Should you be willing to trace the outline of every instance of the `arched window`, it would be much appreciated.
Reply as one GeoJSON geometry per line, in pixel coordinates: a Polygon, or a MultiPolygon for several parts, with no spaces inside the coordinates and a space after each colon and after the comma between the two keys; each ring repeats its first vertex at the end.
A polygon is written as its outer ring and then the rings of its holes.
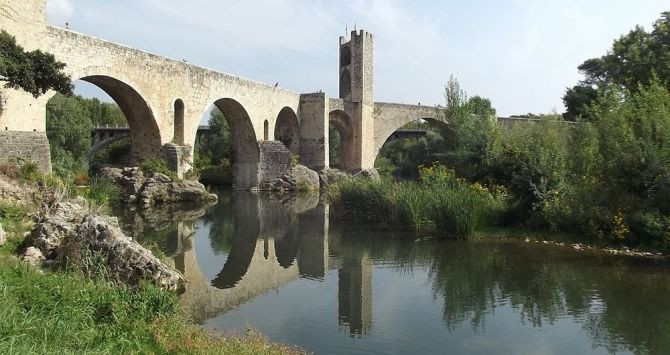
{"type": "Polygon", "coordinates": [[[177,99],[174,104],[174,143],[178,145],[184,145],[184,115],[185,107],[183,102],[181,99],[177,99]]]}
{"type": "Polygon", "coordinates": [[[266,142],[269,138],[269,124],[268,120],[265,120],[264,123],[264,139],[266,142]]]}

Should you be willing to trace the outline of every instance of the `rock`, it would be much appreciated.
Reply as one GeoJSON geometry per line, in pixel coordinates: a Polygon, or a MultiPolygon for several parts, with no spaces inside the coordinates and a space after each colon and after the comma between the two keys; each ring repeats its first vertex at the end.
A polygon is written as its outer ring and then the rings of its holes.
{"type": "Polygon", "coordinates": [[[149,251],[125,235],[119,228],[117,223],[98,215],[91,214],[86,216],[73,234],[65,240],[60,250],[59,257],[60,262],[66,261],[68,265],[82,266],[91,254],[103,260],[109,276],[115,281],[134,286],[143,280],[149,281],[165,289],[176,290],[178,283],[182,280],[182,276],[175,270],[165,265],[149,251]]]}
{"type": "Polygon", "coordinates": [[[164,264],[149,251],[122,232],[117,218],[92,214],[78,204],[63,202],[55,205],[47,211],[37,224],[31,235],[30,246],[23,254],[22,259],[36,265],[66,265],[80,268],[85,271],[90,270],[89,260],[100,261],[112,280],[132,286],[136,285],[142,280],[146,280],[166,289],[174,290],[182,279],[181,273],[164,264]]]}
{"type": "Polygon", "coordinates": [[[260,191],[272,191],[276,192],[293,191],[312,191],[319,190],[320,184],[318,173],[302,165],[297,165],[291,169],[291,173],[283,175],[279,178],[270,180],[262,183],[259,188],[260,191]]]}
{"type": "Polygon", "coordinates": [[[4,245],[6,241],[6,234],[0,223],[0,246],[4,245]]]}
{"type": "Polygon", "coordinates": [[[319,190],[320,186],[320,182],[319,175],[316,171],[310,169],[302,165],[297,165],[291,169],[291,174],[295,179],[296,186],[296,190],[305,191],[310,191],[319,190]]]}
{"type": "Polygon", "coordinates": [[[43,216],[31,233],[31,244],[39,249],[45,256],[49,257],[62,243],[65,238],[73,232],[76,227],[83,219],[88,211],[76,203],[62,202],[55,206],[43,216]]]}
{"type": "Polygon", "coordinates": [[[45,261],[45,257],[40,249],[30,246],[32,247],[28,247],[21,257],[21,260],[32,265],[36,266],[40,266],[45,261]]]}
{"type": "Polygon", "coordinates": [[[347,178],[350,176],[345,173],[337,169],[332,169],[328,168],[320,171],[319,176],[320,184],[321,188],[325,188],[331,184],[336,182],[343,178],[347,178]]]}
{"type": "Polygon", "coordinates": [[[160,203],[178,203],[182,202],[197,203],[215,203],[218,199],[215,194],[210,194],[202,184],[196,181],[190,180],[181,180],[173,181],[169,176],[159,173],[153,173],[150,177],[146,177],[138,167],[122,168],[124,169],[106,167],[99,170],[101,175],[110,178],[117,182],[121,187],[126,196],[126,201],[130,203],[136,203],[145,208],[160,203]]]}
{"type": "Polygon", "coordinates": [[[355,174],[354,175],[355,178],[365,178],[370,179],[375,181],[379,181],[380,180],[380,176],[378,171],[374,168],[370,168],[368,169],[364,169],[360,171],[355,174]]]}

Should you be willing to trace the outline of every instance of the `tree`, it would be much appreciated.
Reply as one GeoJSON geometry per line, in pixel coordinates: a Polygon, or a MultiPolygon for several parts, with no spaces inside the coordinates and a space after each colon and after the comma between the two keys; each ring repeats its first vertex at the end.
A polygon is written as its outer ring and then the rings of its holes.
{"type": "Polygon", "coordinates": [[[563,98],[563,101],[567,111],[563,115],[563,119],[570,121],[576,121],[578,117],[580,117],[588,121],[588,108],[598,96],[598,91],[594,87],[587,85],[575,85],[574,87],[567,90],[563,98]]]}
{"type": "Polygon", "coordinates": [[[567,111],[564,118],[574,120],[580,113],[585,119],[585,108],[591,105],[596,97],[595,92],[597,88],[610,84],[614,84],[629,90],[636,91],[641,86],[646,86],[656,80],[670,90],[670,11],[663,13],[653,26],[653,30],[649,32],[638,26],[627,34],[614,41],[611,49],[603,56],[587,60],[577,68],[586,77],[580,83],[567,91],[563,98],[567,111]]]}
{"type": "Polygon", "coordinates": [[[65,96],[58,94],[48,101],[47,107],[46,129],[54,164],[54,170],[57,174],[62,176],[73,171],[70,170],[82,167],[83,159],[91,145],[91,132],[93,125],[87,111],[78,98],[65,96]]]}
{"type": "Polygon", "coordinates": [[[62,71],[66,64],[56,61],[53,55],[38,50],[27,52],[20,46],[16,42],[15,38],[5,31],[0,31],[0,75],[3,75],[7,81],[4,87],[24,90],[31,94],[36,98],[50,90],[54,90],[65,95],[71,95],[73,88],[70,78],[62,71]]]}

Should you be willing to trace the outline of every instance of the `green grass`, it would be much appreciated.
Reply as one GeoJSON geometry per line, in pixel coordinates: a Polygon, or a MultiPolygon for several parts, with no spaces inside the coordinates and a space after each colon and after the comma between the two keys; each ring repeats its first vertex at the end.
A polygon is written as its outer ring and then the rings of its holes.
{"type": "Polygon", "coordinates": [[[243,354],[301,353],[299,349],[271,343],[254,332],[242,337],[224,337],[212,334],[193,325],[180,314],[177,295],[149,285],[142,285],[135,289],[121,287],[99,280],[87,280],[78,274],[70,272],[43,272],[10,258],[0,252],[0,346],[0,353],[13,354],[68,353],[116,353],[243,354]]]}
{"type": "Polygon", "coordinates": [[[437,169],[440,171],[423,173],[425,178],[420,182],[395,182],[386,180],[376,181],[361,179],[343,179],[329,188],[329,198],[336,208],[344,217],[355,219],[361,222],[374,224],[403,227],[424,234],[433,234],[443,237],[466,238],[472,235],[477,229],[493,219],[502,208],[503,204],[482,188],[475,185],[470,185],[457,179],[444,169],[437,169]]]}

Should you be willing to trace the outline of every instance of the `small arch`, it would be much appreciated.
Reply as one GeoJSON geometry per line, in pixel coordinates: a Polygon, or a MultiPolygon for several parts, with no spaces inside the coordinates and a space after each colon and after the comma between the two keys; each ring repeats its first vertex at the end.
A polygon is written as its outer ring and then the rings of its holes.
{"type": "Polygon", "coordinates": [[[352,55],[350,47],[347,45],[342,47],[341,52],[340,64],[342,68],[343,67],[350,65],[352,60],[352,55]]]}
{"type": "Polygon", "coordinates": [[[274,139],[282,142],[292,154],[296,155],[299,154],[300,144],[300,127],[297,116],[291,107],[284,107],[278,115],[274,131],[274,139]]]}
{"type": "Polygon", "coordinates": [[[184,140],[185,142],[184,135],[184,123],[185,107],[184,103],[181,99],[177,99],[174,103],[174,143],[178,145],[185,145],[184,140]]]}
{"type": "Polygon", "coordinates": [[[336,161],[333,167],[337,167],[346,170],[350,170],[355,169],[353,149],[354,148],[353,141],[353,123],[351,117],[345,112],[341,110],[335,110],[329,113],[329,124],[336,129],[340,139],[339,154],[339,162],[336,161]]]}
{"type": "Polygon", "coordinates": [[[264,122],[264,141],[268,141],[269,139],[269,121],[266,119],[264,122]]]}

